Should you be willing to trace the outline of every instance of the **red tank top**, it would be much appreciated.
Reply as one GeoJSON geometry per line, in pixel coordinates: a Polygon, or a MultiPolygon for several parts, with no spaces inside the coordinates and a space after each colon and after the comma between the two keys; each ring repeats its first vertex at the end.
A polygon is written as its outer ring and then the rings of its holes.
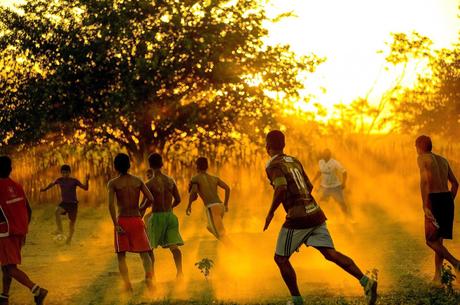
{"type": "Polygon", "coordinates": [[[29,216],[28,213],[26,196],[23,189],[20,185],[9,178],[4,179],[0,179],[0,237],[4,237],[12,235],[26,235],[28,231],[29,216]]]}

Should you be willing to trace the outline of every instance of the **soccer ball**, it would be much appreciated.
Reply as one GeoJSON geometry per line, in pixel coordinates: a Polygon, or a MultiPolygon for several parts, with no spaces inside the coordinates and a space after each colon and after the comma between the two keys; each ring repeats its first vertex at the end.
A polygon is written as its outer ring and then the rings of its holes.
{"type": "Polygon", "coordinates": [[[65,242],[66,238],[67,237],[63,234],[57,234],[53,239],[55,243],[59,244],[63,244],[65,242]]]}

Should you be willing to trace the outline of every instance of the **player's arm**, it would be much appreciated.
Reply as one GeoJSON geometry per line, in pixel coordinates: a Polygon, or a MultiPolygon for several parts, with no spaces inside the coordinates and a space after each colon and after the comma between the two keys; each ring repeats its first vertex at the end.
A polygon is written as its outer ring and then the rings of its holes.
{"type": "Polygon", "coordinates": [[[230,195],[230,188],[224,181],[219,178],[218,179],[217,185],[223,189],[224,189],[225,193],[224,204],[225,207],[225,211],[228,211],[228,206],[230,195]]]}
{"type": "Polygon", "coordinates": [[[180,204],[181,200],[181,199],[177,186],[175,182],[173,182],[172,195],[174,200],[173,201],[172,207],[174,208],[180,204]]]}
{"type": "Polygon", "coordinates": [[[155,201],[154,200],[154,198],[152,194],[145,184],[141,181],[140,180],[141,185],[140,189],[143,194],[145,198],[151,202],[155,201]]]}
{"type": "Polygon", "coordinates": [[[44,188],[42,188],[41,187],[40,192],[44,192],[51,188],[57,184],[55,180],[54,182],[52,182],[47,186],[44,188]]]}
{"type": "Polygon", "coordinates": [[[110,181],[107,186],[108,190],[108,202],[109,210],[113,223],[115,229],[118,233],[122,233],[124,232],[120,225],[118,223],[116,212],[115,202],[114,193],[115,193],[113,183],[114,182],[110,181]]]}
{"type": "Polygon", "coordinates": [[[275,212],[279,206],[285,199],[287,191],[287,181],[283,173],[280,169],[270,169],[268,174],[271,182],[274,188],[274,193],[271,205],[267,215],[265,225],[263,231],[267,230],[273,218],[275,212]]]}
{"type": "Polygon", "coordinates": [[[192,203],[198,199],[198,186],[197,182],[194,182],[193,179],[192,180],[189,187],[189,196],[188,205],[186,211],[186,215],[190,215],[192,211],[191,206],[192,208],[192,203]]]}
{"type": "Polygon", "coordinates": [[[425,216],[431,219],[435,219],[429,207],[429,186],[431,182],[432,179],[431,172],[429,169],[429,165],[427,161],[422,159],[420,156],[417,160],[420,171],[420,187],[423,206],[423,211],[424,209],[425,216]]]}
{"type": "Polygon", "coordinates": [[[88,173],[85,178],[85,184],[82,184],[79,180],[78,182],[78,186],[86,191],[89,189],[89,184],[90,176],[88,173]]]}
{"type": "Polygon", "coordinates": [[[455,199],[456,196],[458,191],[459,184],[450,166],[448,168],[448,180],[450,181],[451,185],[451,190],[453,198],[455,199]]]}
{"type": "MultiPolygon", "coordinates": [[[[141,216],[143,216],[148,208],[153,202],[148,200],[146,196],[143,194],[142,193],[142,198],[141,203],[139,209],[141,216]]],[[[150,180],[146,182],[146,186],[150,191],[150,186],[151,182],[150,180]]]]}

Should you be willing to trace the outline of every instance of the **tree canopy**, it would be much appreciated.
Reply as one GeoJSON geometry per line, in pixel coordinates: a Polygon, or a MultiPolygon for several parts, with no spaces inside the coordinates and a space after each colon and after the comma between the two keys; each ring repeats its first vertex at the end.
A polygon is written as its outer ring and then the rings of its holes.
{"type": "Polygon", "coordinates": [[[2,92],[0,114],[0,135],[3,147],[37,143],[47,140],[60,141],[64,139],[102,143],[109,141],[117,143],[139,158],[151,148],[162,150],[166,144],[185,138],[197,141],[230,144],[241,139],[242,135],[256,139],[273,123],[278,110],[298,98],[304,79],[323,60],[315,56],[297,56],[285,45],[266,46],[262,40],[268,33],[262,24],[268,20],[264,10],[256,0],[237,0],[233,1],[213,0],[206,1],[148,0],[30,0],[16,9],[0,8],[0,51],[2,55],[0,86],[2,92]]]}

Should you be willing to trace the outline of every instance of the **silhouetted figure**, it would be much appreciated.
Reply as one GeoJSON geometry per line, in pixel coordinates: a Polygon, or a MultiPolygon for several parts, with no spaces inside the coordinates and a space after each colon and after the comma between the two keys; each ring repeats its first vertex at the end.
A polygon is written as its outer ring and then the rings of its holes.
{"type": "Polygon", "coordinates": [[[12,281],[14,279],[24,286],[30,289],[34,297],[35,304],[42,305],[48,291],[30,280],[28,276],[16,266],[21,263],[21,249],[25,243],[32,212],[24,191],[21,185],[9,178],[12,168],[11,159],[7,156],[0,156],[0,261],[2,272],[3,291],[0,295],[0,305],[7,305],[9,302],[9,293],[12,281]]]}
{"type": "Polygon", "coordinates": [[[124,282],[124,287],[126,292],[132,292],[132,287],[129,279],[128,268],[126,262],[126,252],[130,252],[139,253],[142,260],[145,273],[145,282],[148,288],[153,288],[152,260],[150,256],[151,248],[141,216],[139,209],[139,199],[141,191],[148,200],[153,201],[154,199],[151,193],[141,179],[128,173],[130,166],[130,162],[129,157],[125,154],[118,154],[114,160],[114,166],[119,176],[109,181],[107,186],[108,190],[108,201],[110,214],[114,225],[115,243],[115,251],[117,254],[119,270],[124,282]],[[115,208],[115,197],[116,195],[117,208],[115,208]]]}
{"type": "Polygon", "coordinates": [[[358,280],[363,287],[368,300],[368,304],[375,304],[377,297],[377,281],[364,275],[352,259],[335,250],[332,239],[326,225],[326,216],[311,195],[313,187],[301,164],[296,158],[284,154],[285,136],[281,131],[273,130],[266,135],[266,150],[271,158],[268,162],[266,168],[267,175],[274,189],[273,200],[265,222],[264,231],[268,228],[276,210],[282,204],[287,214],[286,219],[279,233],[275,254],[275,261],[290,292],[295,305],[304,304],[298,288],[296,274],[289,260],[294,251],[298,250],[302,244],[316,248],[326,259],[335,263],[358,280]]]}
{"type": "Polygon", "coordinates": [[[227,237],[223,221],[224,213],[228,211],[228,205],[230,194],[230,187],[222,180],[219,177],[211,175],[207,172],[208,166],[208,160],[203,157],[199,157],[196,161],[196,166],[198,173],[191,180],[189,188],[189,203],[186,212],[187,216],[191,214],[191,207],[193,202],[200,196],[205,206],[208,223],[207,229],[218,239],[228,244],[230,243],[227,237]],[[225,192],[225,198],[223,204],[218,194],[218,187],[222,188],[225,192]]]}
{"type": "Polygon", "coordinates": [[[446,159],[436,154],[432,153],[432,141],[428,136],[422,135],[416,139],[416,148],[418,156],[417,161],[420,171],[420,186],[424,212],[425,216],[425,235],[427,245],[435,251],[435,273],[433,281],[440,283],[441,279],[441,271],[444,258],[451,263],[455,269],[458,277],[460,269],[460,263],[447,249],[443,244],[443,239],[452,239],[453,224],[454,216],[454,199],[457,193],[459,184],[446,159]],[[448,182],[452,185],[449,191],[448,182]]]}
{"type": "MultiPolygon", "coordinates": [[[[153,250],[159,246],[165,248],[169,248],[173,256],[177,272],[175,277],[181,278],[183,274],[182,269],[182,254],[178,246],[185,245],[179,231],[179,222],[177,216],[173,213],[173,209],[180,204],[181,200],[177,186],[173,178],[166,175],[162,172],[163,162],[161,155],[154,153],[148,157],[149,166],[152,171],[152,177],[147,181],[146,186],[153,195],[154,201],[145,200],[141,209],[146,209],[151,206],[152,213],[147,220],[146,224],[147,232],[153,250]]],[[[154,257],[152,251],[152,263],[154,263],[154,257]]]]}
{"type": "Polygon", "coordinates": [[[327,201],[331,197],[339,204],[342,211],[345,215],[350,215],[350,209],[346,203],[343,190],[346,188],[347,174],[346,170],[341,163],[334,159],[333,160],[331,152],[329,149],[325,149],[322,154],[321,158],[319,161],[319,170],[313,179],[313,183],[315,183],[317,179],[321,177],[320,190],[319,189],[320,197],[319,201],[322,202],[327,201]]]}
{"type": "Polygon", "coordinates": [[[86,174],[86,181],[84,185],[77,179],[70,176],[71,172],[71,167],[68,165],[61,165],[61,176],[46,187],[41,189],[40,192],[44,192],[56,185],[60,186],[61,196],[61,202],[56,209],[55,213],[55,217],[57,228],[55,234],[63,234],[62,222],[61,215],[68,215],[69,221],[69,234],[66,240],[67,245],[71,243],[73,235],[74,234],[78,211],[78,202],[76,188],[79,187],[86,191],[89,189],[89,182],[90,176],[86,174]]]}

